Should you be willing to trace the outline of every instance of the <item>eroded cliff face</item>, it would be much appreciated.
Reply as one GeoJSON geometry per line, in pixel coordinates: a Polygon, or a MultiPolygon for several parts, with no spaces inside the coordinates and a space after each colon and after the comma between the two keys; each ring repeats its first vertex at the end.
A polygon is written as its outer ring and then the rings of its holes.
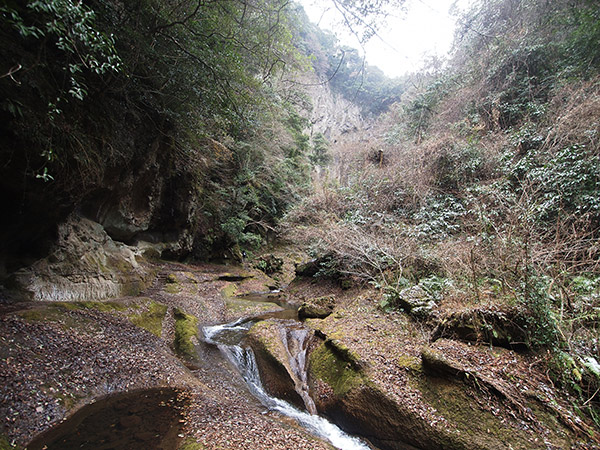
{"type": "MultiPolygon", "coordinates": [[[[12,183],[9,197],[13,203],[7,209],[8,218],[0,227],[0,280],[12,280],[28,297],[39,300],[89,300],[120,295],[135,291],[143,281],[143,274],[137,272],[135,257],[151,247],[155,256],[179,260],[188,257],[202,260],[222,255],[228,242],[221,242],[219,236],[223,234],[218,216],[220,206],[214,193],[218,186],[230,186],[236,170],[232,152],[219,142],[209,138],[201,139],[191,154],[181,155],[163,132],[137,120],[128,122],[123,118],[105,141],[118,143],[115,148],[105,148],[107,144],[98,143],[98,147],[89,151],[95,154],[109,152],[111,156],[91,174],[80,173],[81,180],[62,180],[58,183],[45,184],[39,180],[26,186],[12,183]],[[133,275],[122,275],[125,270],[133,275]]],[[[300,78],[301,89],[312,104],[301,112],[310,121],[305,133],[312,135],[322,133],[333,147],[356,138],[368,139],[370,124],[361,114],[360,107],[332,90],[328,82],[318,80],[316,74],[302,74],[300,78]]]]}
{"type": "Polygon", "coordinates": [[[83,301],[138,294],[148,283],[152,276],[146,267],[141,267],[137,259],[141,254],[141,250],[112,240],[100,224],[75,214],[58,227],[58,239],[48,256],[37,261],[33,264],[14,273],[11,278],[12,287],[16,289],[17,296],[37,301],[83,301]]]}
{"type": "Polygon", "coordinates": [[[348,100],[340,94],[334,92],[327,82],[319,81],[316,76],[311,76],[306,87],[307,92],[312,102],[312,110],[307,113],[311,126],[311,134],[321,133],[327,138],[330,143],[335,144],[345,137],[349,135],[369,128],[369,123],[362,115],[359,105],[357,105],[348,100]]]}

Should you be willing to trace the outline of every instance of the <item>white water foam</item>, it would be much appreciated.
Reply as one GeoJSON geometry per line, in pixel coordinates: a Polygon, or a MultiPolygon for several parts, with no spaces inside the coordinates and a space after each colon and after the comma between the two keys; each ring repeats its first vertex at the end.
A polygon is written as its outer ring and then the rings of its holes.
{"type": "Polygon", "coordinates": [[[253,351],[249,348],[244,348],[231,342],[231,332],[238,336],[248,330],[251,325],[246,322],[237,321],[230,324],[220,325],[202,328],[206,342],[217,345],[222,352],[237,368],[245,381],[251,393],[267,408],[292,418],[314,435],[327,440],[336,448],[342,450],[370,450],[370,448],[360,440],[347,434],[334,424],[322,417],[298,409],[287,402],[269,395],[262,385],[253,351]]]}

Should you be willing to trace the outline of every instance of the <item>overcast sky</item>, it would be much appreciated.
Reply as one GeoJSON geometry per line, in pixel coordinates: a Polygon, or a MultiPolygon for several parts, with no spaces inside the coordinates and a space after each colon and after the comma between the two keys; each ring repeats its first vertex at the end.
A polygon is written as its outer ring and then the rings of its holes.
{"type": "MultiPolygon", "coordinates": [[[[394,14],[389,18],[387,26],[380,30],[379,37],[373,37],[365,46],[367,63],[380,67],[389,77],[399,76],[406,73],[415,71],[422,67],[425,57],[429,55],[445,56],[451,50],[455,26],[455,18],[449,13],[450,7],[454,2],[459,9],[465,9],[473,0],[406,0],[407,12],[394,14]]],[[[334,27],[337,36],[345,44],[360,48],[359,44],[351,34],[341,29],[340,24],[334,26],[337,12],[332,6],[329,0],[300,0],[311,20],[315,23],[319,23],[320,27],[332,31],[334,27]]]]}

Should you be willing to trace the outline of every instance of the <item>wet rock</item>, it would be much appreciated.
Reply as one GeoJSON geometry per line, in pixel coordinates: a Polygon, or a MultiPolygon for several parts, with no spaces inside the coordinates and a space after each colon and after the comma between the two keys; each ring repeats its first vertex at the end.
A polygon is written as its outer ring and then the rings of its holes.
{"type": "Polygon", "coordinates": [[[293,321],[279,321],[267,320],[256,324],[248,331],[247,340],[254,351],[260,375],[266,390],[269,394],[287,401],[301,408],[309,409],[313,406],[306,402],[312,403],[307,396],[306,369],[303,365],[306,360],[306,350],[313,333],[293,321]]]}
{"type": "Polygon", "coordinates": [[[298,312],[299,319],[314,318],[318,318],[320,319],[325,318],[333,312],[335,305],[335,296],[322,296],[324,297],[313,298],[306,301],[299,307],[298,312]]]}

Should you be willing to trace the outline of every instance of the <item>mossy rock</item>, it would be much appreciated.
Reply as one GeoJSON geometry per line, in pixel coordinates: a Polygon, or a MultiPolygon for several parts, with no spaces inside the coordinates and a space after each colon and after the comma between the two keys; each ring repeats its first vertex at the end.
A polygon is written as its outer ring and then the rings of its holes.
{"type": "Polygon", "coordinates": [[[17,315],[30,322],[54,322],[59,324],[65,330],[75,329],[86,330],[92,329],[96,327],[96,323],[87,317],[74,317],[68,314],[67,315],[68,309],[59,304],[51,304],[51,305],[36,307],[18,312],[17,315]]]}
{"type": "Polygon", "coordinates": [[[231,283],[224,287],[221,291],[221,295],[225,298],[234,298],[238,290],[238,288],[235,284],[231,283]]]}
{"type": "Polygon", "coordinates": [[[176,274],[172,273],[169,273],[166,278],[165,291],[168,293],[173,294],[177,294],[181,292],[182,291],[182,287],[180,283],[180,281],[176,274]]]}
{"type": "Polygon", "coordinates": [[[330,341],[325,341],[310,353],[309,362],[309,372],[313,380],[319,380],[327,384],[332,390],[335,396],[340,397],[346,394],[352,389],[366,383],[366,379],[361,372],[356,361],[352,357],[348,358],[348,353],[342,351],[330,341]]]}
{"type": "Polygon", "coordinates": [[[79,301],[75,302],[59,302],[55,303],[66,309],[72,310],[83,309],[93,309],[104,312],[123,311],[127,310],[130,307],[126,304],[121,302],[109,301],[79,301]]]}
{"type": "Polygon", "coordinates": [[[179,450],[204,450],[206,447],[192,438],[187,438],[179,445],[179,450]]]}
{"type": "Polygon", "coordinates": [[[468,448],[456,446],[449,440],[443,442],[437,430],[428,430],[422,418],[404,405],[395,402],[374,384],[351,351],[332,340],[326,340],[317,345],[310,355],[309,378],[318,410],[330,417],[346,431],[352,434],[366,437],[382,450],[400,450],[413,449],[412,445],[421,448],[468,448]]]}
{"type": "Polygon", "coordinates": [[[313,318],[323,319],[329,316],[333,312],[335,305],[335,296],[325,296],[321,297],[315,298],[306,301],[298,308],[298,315],[300,319],[313,318]]]}
{"type": "Polygon", "coordinates": [[[176,274],[172,273],[171,273],[167,275],[166,279],[166,283],[169,284],[174,284],[179,282],[179,281],[176,274]]]}
{"type": "Polygon", "coordinates": [[[21,447],[15,445],[11,445],[7,437],[3,435],[0,434],[0,450],[20,450],[21,447]]]}
{"type": "Polygon", "coordinates": [[[517,350],[529,348],[530,337],[528,333],[527,319],[523,313],[515,308],[503,310],[499,309],[492,309],[475,308],[452,313],[441,318],[432,335],[432,341],[441,338],[450,338],[467,341],[490,344],[504,348],[517,350]]]}
{"type": "Polygon", "coordinates": [[[174,346],[176,351],[183,356],[190,359],[196,359],[196,354],[195,341],[197,340],[198,328],[198,318],[185,312],[179,308],[175,308],[173,312],[175,320],[175,331],[174,346]]]}

